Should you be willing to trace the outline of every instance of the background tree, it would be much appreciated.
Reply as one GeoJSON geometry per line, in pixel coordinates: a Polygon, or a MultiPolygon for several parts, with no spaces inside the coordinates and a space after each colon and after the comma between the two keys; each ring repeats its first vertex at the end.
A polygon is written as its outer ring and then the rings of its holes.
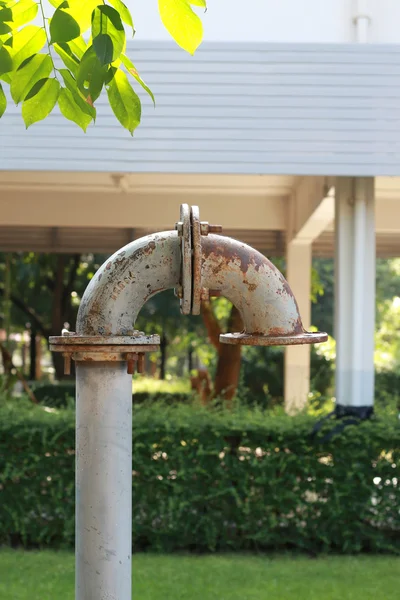
{"type": "Polygon", "coordinates": [[[177,371],[182,374],[186,369],[189,373],[193,365],[189,365],[189,353],[193,354],[193,350],[205,342],[205,331],[200,317],[190,316],[182,316],[179,307],[179,302],[175,296],[173,290],[168,290],[151,298],[144,306],[140,313],[135,327],[149,334],[159,334],[161,339],[160,358],[160,378],[165,379],[169,347],[173,346],[173,354],[176,360],[177,371]]]}
{"type": "MultiPolygon", "coordinates": [[[[11,266],[11,292],[10,297],[12,306],[11,317],[14,328],[22,332],[26,327],[26,323],[30,322],[32,331],[37,333],[47,340],[50,335],[59,335],[65,323],[74,324],[80,299],[89,281],[105,257],[93,255],[64,254],[14,253],[8,255],[11,266]]],[[[53,363],[57,378],[63,378],[63,365],[62,356],[53,353],[53,363]]],[[[0,254],[0,264],[5,272],[6,257],[0,254]]],[[[0,288],[0,294],[4,297],[4,283],[0,288]]]]}
{"type": "MultiPolygon", "coordinates": [[[[0,118],[7,108],[7,98],[3,88],[4,84],[8,85],[11,97],[16,104],[22,103],[21,111],[26,127],[47,117],[57,105],[63,116],[85,130],[96,118],[96,102],[105,88],[112,109],[119,122],[132,134],[141,121],[141,101],[131,83],[136,83],[155,100],[150,89],[143,80],[126,52],[126,42],[135,32],[132,15],[122,0],[49,0],[50,6],[43,0],[0,0],[0,81],[0,118]],[[39,20],[40,25],[31,24],[39,20]]],[[[160,16],[164,25],[176,43],[192,55],[201,42],[203,35],[202,22],[191,6],[206,9],[206,0],[159,0],[158,4],[160,16]]]]}

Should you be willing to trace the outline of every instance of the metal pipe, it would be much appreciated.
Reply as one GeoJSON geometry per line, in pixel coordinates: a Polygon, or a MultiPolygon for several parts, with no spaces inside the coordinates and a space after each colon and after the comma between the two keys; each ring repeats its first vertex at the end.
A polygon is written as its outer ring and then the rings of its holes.
{"type": "Polygon", "coordinates": [[[125,362],[79,362],[77,366],[76,440],[76,600],[127,600],[131,599],[132,453],[132,379],[127,373],[125,362]]]}
{"type": "MultiPolygon", "coordinates": [[[[352,321],[351,325],[353,360],[353,368],[356,373],[362,373],[364,352],[363,350],[364,340],[359,332],[363,329],[364,321],[364,312],[361,308],[365,301],[364,297],[365,293],[365,258],[367,250],[366,204],[363,186],[364,180],[354,181],[354,200],[353,211],[354,215],[353,224],[353,253],[347,258],[353,261],[353,265],[357,265],[353,272],[354,284],[352,302],[352,321]]],[[[353,377],[351,384],[351,392],[350,397],[354,399],[362,397],[362,382],[361,377],[353,377]]]]}
{"type": "Polygon", "coordinates": [[[158,234],[154,234],[138,239],[121,249],[102,265],[90,282],[84,294],[79,308],[77,320],[77,334],[87,336],[132,335],[135,321],[141,308],[149,298],[162,291],[179,286],[180,279],[181,257],[180,240],[176,231],[168,231],[158,234]]]}
{"type": "Polygon", "coordinates": [[[134,332],[134,324],[141,308],[149,298],[166,289],[175,288],[181,292],[188,305],[181,312],[194,308],[202,287],[221,293],[235,304],[242,315],[247,335],[246,340],[227,334],[220,338],[228,343],[285,344],[312,343],[326,339],[326,334],[310,334],[304,331],[295,299],[284,277],[263,255],[239,241],[208,233],[212,227],[206,227],[202,236],[199,222],[191,224],[197,233],[195,244],[190,244],[191,230],[187,227],[189,210],[185,209],[186,220],[180,231],[171,231],[151,235],[132,242],[114,254],[98,271],[85,291],[78,313],[76,335],[52,339],[52,347],[77,360],[76,517],[76,600],[131,600],[131,505],[132,483],[131,445],[132,437],[131,390],[132,352],[146,352],[145,342],[151,349],[151,342],[134,332]]]}
{"type": "Polygon", "coordinates": [[[246,244],[224,236],[210,234],[202,239],[203,260],[202,265],[202,285],[208,289],[219,290],[221,294],[232,302],[240,312],[244,323],[246,333],[254,335],[279,336],[304,333],[297,304],[289,286],[283,276],[273,264],[263,255],[246,244]]]}
{"type": "Polygon", "coordinates": [[[369,12],[369,0],[355,0],[355,7],[356,13],[353,21],[355,25],[356,35],[356,42],[361,43],[367,43],[369,40],[369,30],[371,19],[369,12]]]}

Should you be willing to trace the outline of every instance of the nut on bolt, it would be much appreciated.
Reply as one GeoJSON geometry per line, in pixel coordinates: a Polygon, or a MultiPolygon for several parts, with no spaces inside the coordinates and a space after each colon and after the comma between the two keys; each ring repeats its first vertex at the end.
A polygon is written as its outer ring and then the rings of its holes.
{"type": "Polygon", "coordinates": [[[137,368],[137,372],[140,374],[144,373],[145,369],[145,354],[143,353],[139,353],[138,355],[137,368]]]}
{"type": "Polygon", "coordinates": [[[127,373],[132,376],[135,372],[135,364],[137,360],[137,355],[132,353],[128,353],[126,356],[127,362],[127,373]]]}
{"type": "Polygon", "coordinates": [[[69,353],[63,353],[64,363],[64,374],[66,375],[70,375],[71,373],[71,354],[69,353]]]}
{"type": "Polygon", "coordinates": [[[223,233],[222,232],[222,226],[220,225],[210,224],[204,221],[200,223],[200,229],[201,235],[206,236],[210,233],[219,234],[223,233]]]}
{"type": "Polygon", "coordinates": [[[182,236],[183,234],[183,222],[177,222],[175,225],[175,229],[178,233],[179,236],[182,236]]]}

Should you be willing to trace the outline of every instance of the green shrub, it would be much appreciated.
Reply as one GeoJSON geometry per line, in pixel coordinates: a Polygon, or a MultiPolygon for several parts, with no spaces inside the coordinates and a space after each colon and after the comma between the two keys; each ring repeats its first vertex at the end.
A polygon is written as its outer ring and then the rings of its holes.
{"type": "MultiPolygon", "coordinates": [[[[334,551],[349,553],[364,551],[400,551],[399,488],[399,468],[400,430],[396,419],[380,417],[346,429],[325,443],[309,435],[316,420],[306,416],[292,418],[236,407],[233,411],[207,410],[197,406],[181,404],[174,407],[159,403],[134,406],[133,485],[133,549],[212,551],[216,550],[279,549],[299,549],[311,552],[334,551]]],[[[15,401],[0,407],[0,543],[32,545],[73,546],[74,537],[74,411],[47,409],[15,401]]]]}
{"type": "Polygon", "coordinates": [[[133,391],[132,400],[134,405],[138,404],[149,403],[161,403],[170,405],[175,404],[186,403],[190,403],[192,400],[192,395],[189,393],[185,393],[179,392],[175,393],[167,392],[147,392],[145,391],[137,392],[133,391]]]}
{"type": "MultiPolygon", "coordinates": [[[[144,402],[164,402],[167,404],[186,402],[190,402],[193,396],[188,389],[188,385],[183,382],[176,382],[172,383],[156,380],[152,380],[146,379],[143,381],[137,380],[134,384],[132,398],[133,404],[140,404],[144,402]]],[[[52,383],[37,383],[32,388],[39,403],[46,406],[56,408],[65,408],[75,403],[75,381],[66,380],[52,383]]]]}
{"type": "Polygon", "coordinates": [[[69,403],[75,399],[75,380],[64,380],[52,383],[48,382],[43,383],[39,382],[32,385],[32,389],[39,403],[50,407],[61,408],[68,406],[69,403]]]}
{"type": "Polygon", "coordinates": [[[382,371],[375,374],[375,399],[377,404],[385,406],[388,404],[397,405],[397,409],[400,410],[400,372],[396,371],[382,371]]]}

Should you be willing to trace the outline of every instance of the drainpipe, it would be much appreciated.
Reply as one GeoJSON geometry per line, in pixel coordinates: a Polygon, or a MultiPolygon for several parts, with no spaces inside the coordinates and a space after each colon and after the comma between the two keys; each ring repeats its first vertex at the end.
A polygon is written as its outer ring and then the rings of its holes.
{"type": "Polygon", "coordinates": [[[356,42],[361,43],[367,43],[369,40],[369,29],[371,21],[371,17],[369,13],[369,0],[355,0],[355,15],[353,19],[353,22],[355,26],[356,36],[356,42]]]}
{"type": "Polygon", "coordinates": [[[182,205],[177,230],[148,236],[125,246],[101,266],[86,290],[79,309],[76,332],[50,338],[50,350],[63,353],[66,374],[70,369],[71,358],[77,362],[76,437],[76,600],[131,600],[132,498],[132,400],[131,377],[136,368],[140,373],[144,366],[144,353],[159,349],[159,336],[147,336],[133,328],[141,308],[150,297],[169,288],[174,288],[184,314],[199,314],[201,298],[204,292],[226,296],[238,307],[246,330],[220,336],[220,342],[235,344],[270,345],[315,343],[327,340],[327,334],[304,332],[297,305],[289,286],[278,270],[262,255],[247,245],[216,234],[221,228],[199,220],[198,208],[182,205]]]}

